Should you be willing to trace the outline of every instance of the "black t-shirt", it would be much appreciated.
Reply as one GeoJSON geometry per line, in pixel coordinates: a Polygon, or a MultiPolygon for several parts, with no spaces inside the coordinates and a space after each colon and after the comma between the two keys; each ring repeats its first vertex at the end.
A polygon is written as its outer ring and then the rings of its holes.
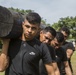
{"type": "MultiPolygon", "coordinates": [[[[66,52],[68,50],[66,49],[71,49],[74,53],[75,48],[71,42],[68,42],[66,41],[64,42],[62,47],[63,47],[66,52]]],[[[71,58],[68,58],[69,65],[71,69],[72,73],[73,71],[71,63],[71,58]]],[[[63,64],[62,67],[62,72],[65,72],[64,68],[64,64],[62,63],[63,64]]]]}
{"type": "Polygon", "coordinates": [[[46,64],[52,62],[52,61],[49,51],[48,47],[46,45],[35,39],[34,39],[30,41],[28,41],[24,42],[26,41],[17,40],[17,42],[15,41],[16,42],[12,41],[9,49],[9,54],[10,60],[11,62],[9,67],[6,72],[7,74],[5,75],[39,75],[39,60],[42,59],[45,65],[46,64]]]}
{"type": "Polygon", "coordinates": [[[70,49],[74,51],[75,49],[72,43],[70,42],[65,41],[63,44],[63,46],[62,46],[65,50],[70,49]]]}
{"type": "MultiPolygon", "coordinates": [[[[42,60],[40,60],[39,65],[39,69],[40,75],[48,75],[46,69],[42,60]]],[[[48,45],[47,45],[49,49],[50,54],[52,58],[52,63],[56,62],[55,52],[54,48],[48,45]]]]}
{"type": "MultiPolygon", "coordinates": [[[[11,72],[11,68],[10,68],[12,64],[12,62],[18,53],[20,49],[22,41],[23,40],[17,39],[11,39],[9,46],[8,52],[9,60],[9,65],[5,72],[5,75],[14,75],[12,74],[16,75],[15,74],[11,72]]],[[[17,64],[16,62],[15,64],[17,64]]],[[[19,60],[18,59],[18,61],[19,61],[19,60]]]]}
{"type": "Polygon", "coordinates": [[[48,45],[47,45],[49,49],[50,54],[52,59],[52,63],[57,61],[56,60],[55,54],[56,56],[55,50],[52,46],[48,45]]]}
{"type": "Polygon", "coordinates": [[[67,60],[67,56],[65,50],[61,47],[55,50],[56,52],[56,59],[58,67],[60,71],[61,74],[61,68],[62,62],[68,61],[67,60]]]}

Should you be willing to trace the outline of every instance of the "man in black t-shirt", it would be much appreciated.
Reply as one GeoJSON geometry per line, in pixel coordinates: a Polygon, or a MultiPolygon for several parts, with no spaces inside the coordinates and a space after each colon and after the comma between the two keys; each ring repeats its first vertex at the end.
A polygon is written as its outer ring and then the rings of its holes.
{"type": "MultiPolygon", "coordinates": [[[[72,74],[73,72],[73,71],[71,63],[71,56],[72,56],[75,49],[72,43],[70,42],[65,41],[67,40],[70,34],[70,31],[68,27],[62,27],[60,30],[61,34],[62,32],[64,36],[64,42],[62,47],[64,48],[67,54],[67,56],[70,68],[71,68],[72,74]]],[[[65,73],[64,70],[65,69],[63,69],[63,73],[65,73]]],[[[63,66],[61,67],[63,68],[63,66]]]]}
{"type": "Polygon", "coordinates": [[[30,74],[35,75],[39,75],[39,66],[38,68],[39,64],[39,60],[42,59],[45,65],[47,64],[48,66],[47,62],[48,63],[50,64],[52,61],[52,60],[48,51],[48,49],[46,45],[39,42],[38,40],[34,39],[30,41],[23,41],[19,39],[20,40],[14,40],[16,41],[12,40],[10,42],[9,51],[8,49],[9,53],[8,53],[10,58],[10,62],[11,62],[5,73],[5,75],[17,75],[15,74],[21,75],[19,74],[25,75],[29,75],[30,74]]]}
{"type": "Polygon", "coordinates": [[[50,55],[49,50],[46,44],[41,43],[39,40],[35,39],[36,34],[37,35],[41,21],[41,17],[39,16],[40,15],[34,12],[30,13],[28,13],[25,18],[22,24],[23,32],[21,37],[20,38],[19,40],[18,37],[15,41],[15,39],[12,40],[11,38],[10,42],[8,43],[8,41],[6,42],[10,45],[9,46],[9,49],[8,46],[7,44],[6,45],[4,40],[3,44],[3,48],[1,49],[6,50],[3,52],[7,52],[7,48],[8,49],[8,53],[10,60],[9,65],[6,71],[5,70],[5,75],[39,75],[39,63],[40,59],[42,59],[45,65],[48,75],[55,75],[54,72],[52,64],[52,60],[50,55]]]}
{"type": "MultiPolygon", "coordinates": [[[[44,43],[46,43],[49,49],[49,52],[52,58],[52,64],[54,68],[55,74],[56,75],[60,75],[59,70],[57,66],[55,54],[55,52],[54,48],[49,45],[50,41],[52,41],[56,35],[56,31],[51,27],[49,26],[40,31],[40,33],[39,40],[44,43]]],[[[45,67],[42,60],[40,60],[40,65],[39,63],[40,69],[39,67],[40,73],[40,75],[48,75],[45,67]]]]}
{"type": "Polygon", "coordinates": [[[50,45],[55,48],[56,55],[56,59],[57,63],[60,73],[60,75],[63,75],[61,69],[62,65],[62,61],[63,62],[66,74],[67,75],[72,75],[69,65],[67,60],[67,56],[65,50],[61,47],[63,43],[64,39],[64,37],[62,33],[61,32],[57,32],[56,37],[52,40],[50,45]]]}

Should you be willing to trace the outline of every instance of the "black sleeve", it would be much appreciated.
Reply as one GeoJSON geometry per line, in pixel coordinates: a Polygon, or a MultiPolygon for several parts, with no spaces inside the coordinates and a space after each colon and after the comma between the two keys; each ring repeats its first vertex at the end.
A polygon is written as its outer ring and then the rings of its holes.
{"type": "Polygon", "coordinates": [[[41,59],[39,63],[39,72],[40,72],[40,75],[47,75],[47,71],[46,71],[45,65],[43,65],[49,63],[49,62],[54,62],[55,61],[55,53],[54,53],[54,49],[51,46],[47,45],[47,47],[45,45],[43,49],[43,54],[44,56],[43,56],[43,61],[41,59]],[[47,48],[48,47],[48,49],[47,48]],[[50,54],[50,55],[49,55],[50,54]],[[50,58],[51,57],[51,58],[50,58]],[[52,58],[52,59],[51,59],[52,58]]]}
{"type": "Polygon", "coordinates": [[[70,42],[68,42],[67,50],[68,49],[72,49],[74,52],[75,49],[72,43],[70,42]]]}
{"type": "Polygon", "coordinates": [[[52,47],[48,45],[49,50],[52,60],[52,62],[56,62],[56,56],[55,49],[52,47]]]}
{"type": "Polygon", "coordinates": [[[50,54],[49,49],[47,45],[42,43],[42,60],[44,64],[46,64],[52,62],[52,59],[50,54]]]}
{"type": "Polygon", "coordinates": [[[40,60],[39,63],[39,71],[40,75],[47,75],[47,71],[45,67],[45,65],[44,65],[42,60],[40,60]]]}
{"type": "Polygon", "coordinates": [[[66,51],[62,48],[61,48],[63,56],[63,57],[62,61],[65,62],[63,61],[67,61],[67,56],[66,51]]]}

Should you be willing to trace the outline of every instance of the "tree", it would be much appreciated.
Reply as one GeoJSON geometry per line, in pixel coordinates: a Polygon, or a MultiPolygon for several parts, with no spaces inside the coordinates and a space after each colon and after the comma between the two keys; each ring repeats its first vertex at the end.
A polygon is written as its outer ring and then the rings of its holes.
{"type": "MultiPolygon", "coordinates": [[[[31,9],[27,10],[21,9],[16,8],[16,9],[12,7],[7,9],[18,12],[22,14],[25,14],[26,16],[27,13],[34,12],[34,10],[29,10],[31,9]]],[[[46,19],[41,18],[43,19],[41,20],[43,25],[48,26],[49,26],[51,25],[46,23],[46,19]]]]}
{"type": "Polygon", "coordinates": [[[62,26],[66,26],[70,29],[72,37],[69,38],[73,38],[76,39],[76,16],[74,17],[70,17],[60,18],[60,20],[56,23],[52,24],[52,27],[56,29],[57,30],[59,30],[62,26]]]}

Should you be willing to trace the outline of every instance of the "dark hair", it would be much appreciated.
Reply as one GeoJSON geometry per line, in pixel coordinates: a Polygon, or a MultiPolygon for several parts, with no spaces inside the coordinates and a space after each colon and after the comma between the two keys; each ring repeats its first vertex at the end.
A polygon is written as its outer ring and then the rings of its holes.
{"type": "Polygon", "coordinates": [[[70,35],[70,32],[69,28],[65,26],[66,27],[63,27],[59,30],[62,31],[66,31],[64,32],[68,35],[70,35]]]}
{"type": "Polygon", "coordinates": [[[43,28],[44,32],[49,32],[55,37],[56,36],[56,32],[55,29],[50,26],[47,26],[47,28],[46,26],[44,30],[43,28]]]}
{"type": "Polygon", "coordinates": [[[26,16],[26,19],[29,23],[34,24],[39,24],[39,26],[41,22],[41,18],[39,14],[34,12],[30,12],[32,13],[28,13],[26,16]]]}
{"type": "Polygon", "coordinates": [[[56,34],[56,38],[59,43],[60,43],[64,41],[64,36],[61,32],[57,32],[56,34]]]}

